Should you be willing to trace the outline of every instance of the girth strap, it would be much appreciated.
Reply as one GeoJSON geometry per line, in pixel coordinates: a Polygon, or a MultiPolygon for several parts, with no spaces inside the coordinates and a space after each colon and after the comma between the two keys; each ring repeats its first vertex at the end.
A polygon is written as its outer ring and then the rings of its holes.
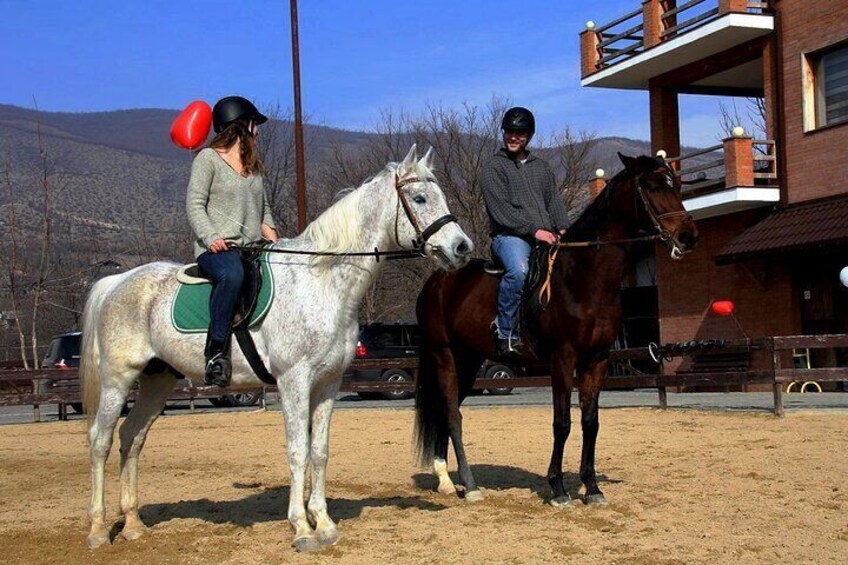
{"type": "Polygon", "coordinates": [[[267,369],[258,352],[249,331],[245,327],[234,331],[236,339],[252,370],[261,381],[269,385],[277,385],[276,380],[267,369]]]}

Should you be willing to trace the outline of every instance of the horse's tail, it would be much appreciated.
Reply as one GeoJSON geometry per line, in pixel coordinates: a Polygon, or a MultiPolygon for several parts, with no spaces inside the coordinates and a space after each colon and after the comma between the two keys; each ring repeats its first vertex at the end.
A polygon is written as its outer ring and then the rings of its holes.
{"type": "Polygon", "coordinates": [[[94,284],[87,299],[83,312],[82,337],[79,373],[84,411],[86,415],[89,428],[91,427],[99,406],[100,388],[100,377],[99,373],[100,351],[99,338],[97,324],[102,306],[104,297],[121,279],[120,274],[102,278],[94,284]]]}
{"type": "Polygon", "coordinates": [[[441,284],[442,274],[437,272],[427,281],[418,298],[417,315],[423,338],[422,346],[419,351],[419,365],[416,383],[416,403],[415,444],[419,464],[426,466],[431,465],[436,454],[437,445],[440,438],[445,438],[448,432],[447,411],[447,403],[440,389],[437,365],[438,346],[443,340],[445,331],[441,295],[443,289],[441,284]]]}

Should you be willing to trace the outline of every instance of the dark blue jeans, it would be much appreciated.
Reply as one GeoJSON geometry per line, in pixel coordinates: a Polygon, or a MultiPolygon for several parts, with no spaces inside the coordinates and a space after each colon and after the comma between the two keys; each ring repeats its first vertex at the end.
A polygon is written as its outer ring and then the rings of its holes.
{"type": "Polygon", "coordinates": [[[505,269],[499,284],[498,303],[498,335],[500,339],[518,338],[518,331],[514,334],[519,307],[525,281],[529,268],[529,258],[532,248],[528,242],[519,237],[504,234],[494,237],[491,247],[493,254],[497,256],[505,269]]]}
{"type": "Polygon", "coordinates": [[[209,338],[214,341],[223,342],[227,340],[230,334],[233,318],[244,276],[244,271],[239,252],[234,250],[213,253],[206,251],[197,258],[197,262],[203,275],[213,280],[213,288],[210,301],[210,319],[209,338]]]}

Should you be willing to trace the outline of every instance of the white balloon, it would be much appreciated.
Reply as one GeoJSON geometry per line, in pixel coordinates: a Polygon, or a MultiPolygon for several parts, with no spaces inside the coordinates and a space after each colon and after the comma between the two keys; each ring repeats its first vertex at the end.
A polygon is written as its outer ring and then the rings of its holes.
{"type": "Polygon", "coordinates": [[[848,287],[848,266],[845,266],[840,272],[839,278],[843,286],[848,287]]]}

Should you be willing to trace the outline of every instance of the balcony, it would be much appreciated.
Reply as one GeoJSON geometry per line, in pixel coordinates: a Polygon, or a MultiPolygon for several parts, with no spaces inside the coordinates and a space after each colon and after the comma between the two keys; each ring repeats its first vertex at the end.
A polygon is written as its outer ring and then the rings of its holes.
{"type": "Polygon", "coordinates": [[[691,153],[666,159],[679,172],[684,184],[683,190],[684,206],[697,220],[770,205],[779,202],[780,196],[775,140],[755,140],[749,137],[740,136],[726,139],[721,144],[691,153]]]}
{"type": "MultiPolygon", "coordinates": [[[[586,30],[581,33],[581,52],[582,86],[631,89],[648,89],[649,79],[744,44],[772,32],[774,25],[768,2],[747,0],[692,0],[678,4],[676,0],[643,0],[642,7],[600,27],[589,21],[586,30]]],[[[762,89],[763,81],[762,68],[755,60],[701,80],[695,85],[707,88],[724,88],[762,89]]]]}

